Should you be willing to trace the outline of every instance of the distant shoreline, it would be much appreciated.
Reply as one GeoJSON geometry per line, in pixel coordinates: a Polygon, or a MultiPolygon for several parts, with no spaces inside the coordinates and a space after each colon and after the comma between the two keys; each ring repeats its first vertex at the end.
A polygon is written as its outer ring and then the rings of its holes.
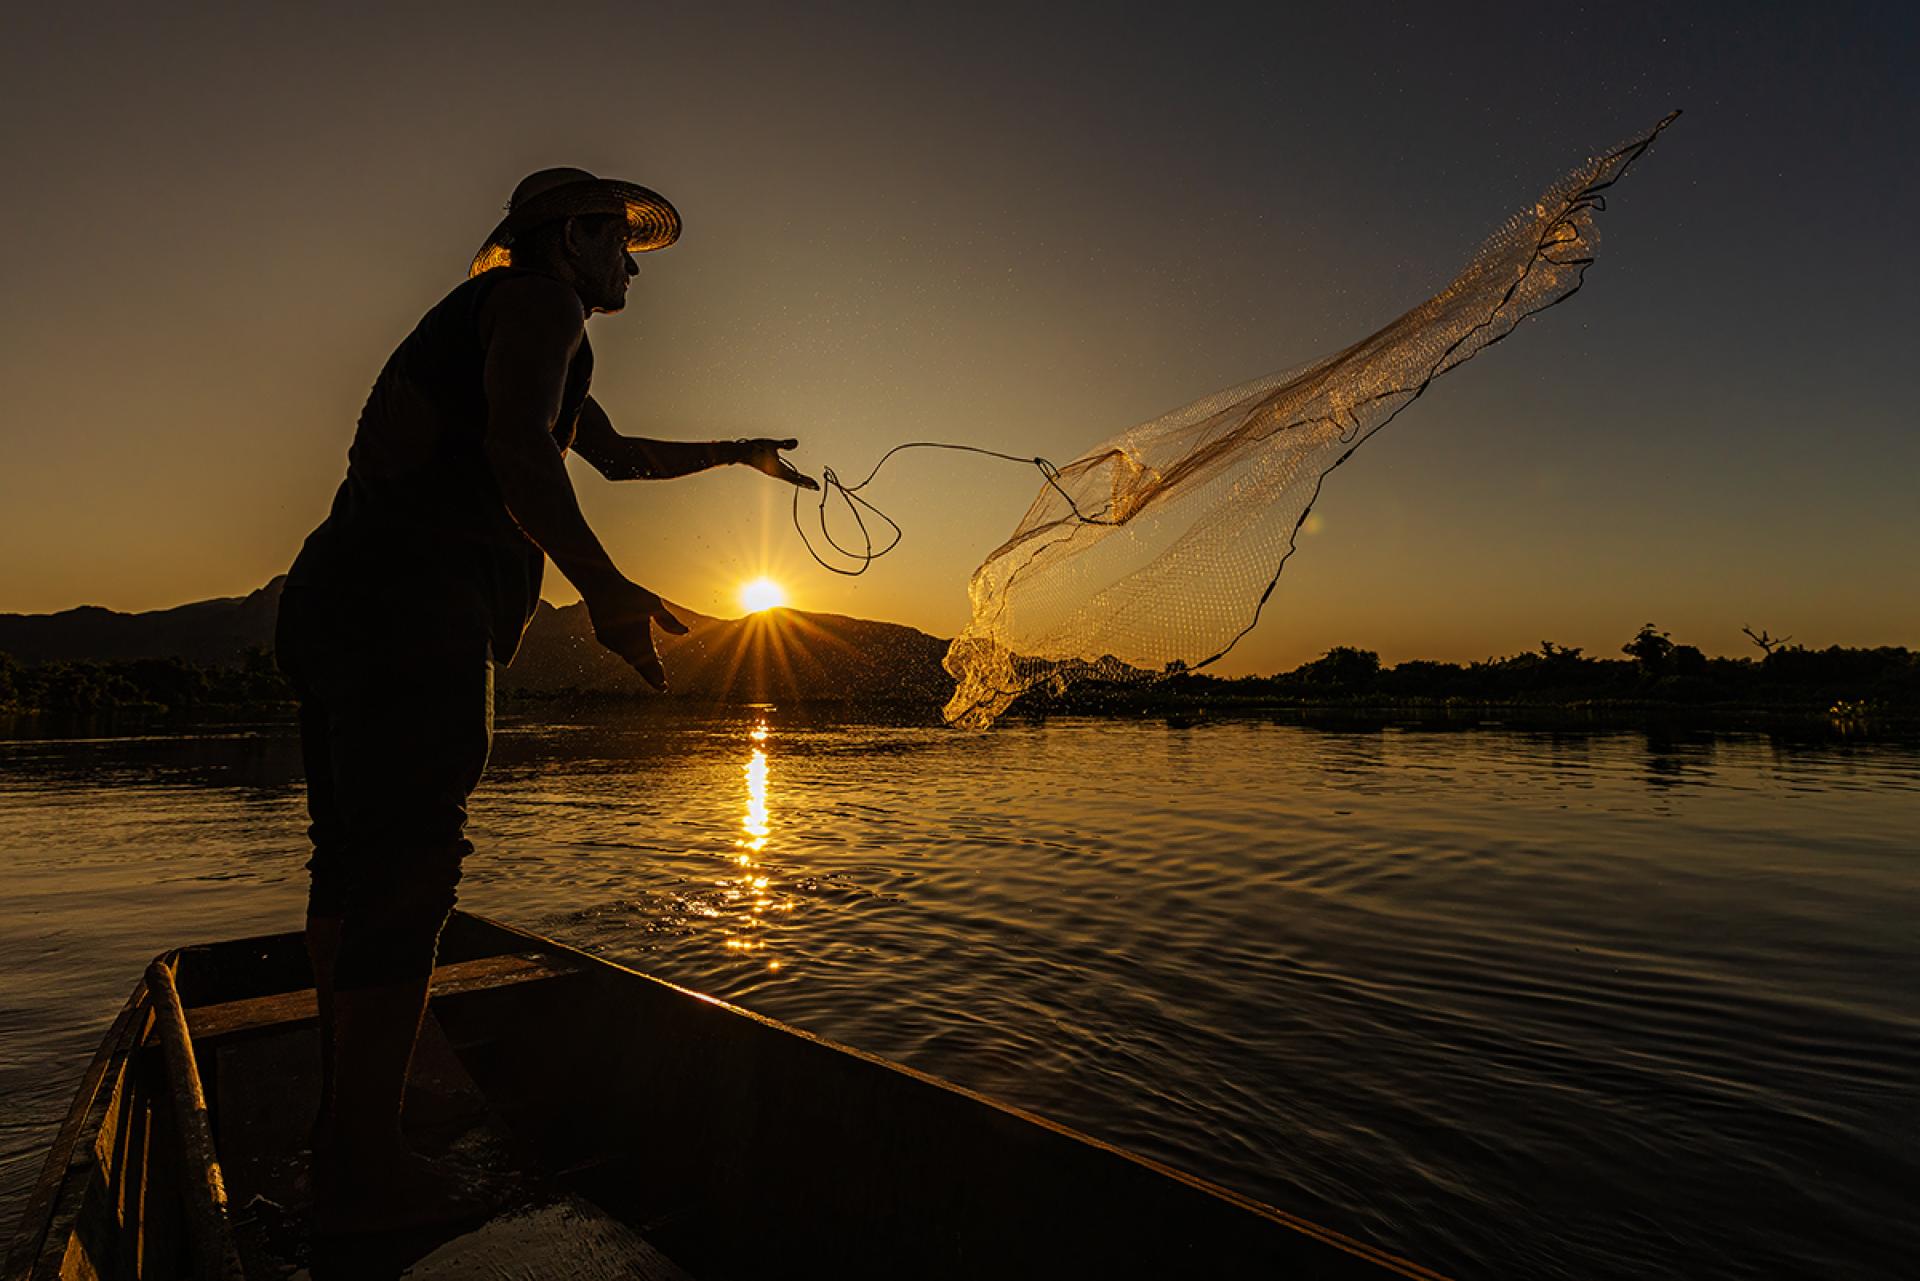
{"type": "MultiPolygon", "coordinates": [[[[1920,722],[1920,653],[1901,647],[1811,649],[1756,637],[1765,653],[1753,658],[1710,657],[1647,624],[1612,658],[1589,658],[1579,649],[1545,642],[1535,651],[1465,664],[1413,660],[1386,667],[1374,651],[1342,646],[1283,674],[1228,678],[1171,666],[1156,674],[1105,659],[1099,670],[1122,677],[1037,686],[1016,700],[1008,715],[1025,720],[1062,716],[1203,718],[1218,715],[1285,713],[1330,717],[1620,722],[1659,716],[1725,723],[1789,719],[1860,725],[1920,722]]],[[[252,646],[230,663],[196,663],[183,658],[20,661],[0,652],[0,734],[34,733],[60,724],[129,726],[292,721],[294,696],[264,647],[252,646]]],[[[719,687],[683,684],[679,695],[635,694],[623,667],[608,676],[576,663],[582,683],[502,681],[501,711],[662,706],[692,709],[766,704],[935,721],[950,688],[936,665],[941,641],[911,633],[925,653],[911,665],[889,667],[879,661],[768,691],[759,680],[719,687]]],[[[764,656],[742,650],[750,665],[764,656]]]]}
{"type": "MultiPolygon", "coordinates": [[[[1629,701],[1563,703],[1331,701],[1147,696],[1095,706],[1017,704],[1000,720],[1003,725],[1033,727],[1056,721],[1152,722],[1183,729],[1256,720],[1294,723],[1310,729],[1367,732],[1393,728],[1437,732],[1496,728],[1537,732],[1604,733],[1665,730],[1680,732],[1769,732],[1823,739],[1908,739],[1920,734],[1920,711],[1910,707],[1728,704],[1629,701]]],[[[777,712],[785,724],[856,722],[936,728],[944,725],[938,702],[927,700],[732,702],[700,698],[593,692],[503,697],[498,708],[499,727],[576,719],[586,724],[617,720],[742,715],[761,709],[777,712]]],[[[133,704],[85,713],[0,709],[0,740],[130,737],[217,732],[291,732],[296,724],[297,705],[286,702],[255,706],[208,705],[180,711],[151,704],[133,704]]]]}

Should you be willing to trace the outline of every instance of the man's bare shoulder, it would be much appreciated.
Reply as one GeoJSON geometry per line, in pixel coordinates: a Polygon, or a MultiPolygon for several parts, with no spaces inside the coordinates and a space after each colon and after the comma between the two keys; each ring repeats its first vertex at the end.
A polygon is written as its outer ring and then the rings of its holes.
{"type": "Polygon", "coordinates": [[[478,320],[482,337],[490,346],[496,336],[506,335],[518,339],[574,341],[583,333],[586,313],[575,290],[562,282],[542,274],[515,274],[493,286],[482,302],[478,320]]]}

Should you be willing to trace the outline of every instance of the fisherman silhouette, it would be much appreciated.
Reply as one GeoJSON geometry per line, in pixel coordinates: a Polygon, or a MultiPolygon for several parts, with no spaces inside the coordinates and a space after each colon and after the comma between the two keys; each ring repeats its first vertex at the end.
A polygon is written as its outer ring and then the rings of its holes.
{"type": "Polygon", "coordinates": [[[779,456],[795,439],[688,442],[623,437],[588,392],[594,365],[585,319],[620,311],[639,266],[632,255],[672,245],[681,227],[674,206],[649,189],[565,167],[535,172],[514,188],[506,216],[475,256],[468,279],[430,309],[381,370],[357,425],[345,479],[324,522],[309,536],[288,575],[275,647],[298,698],[313,847],[306,931],[323,1030],[322,1100],[314,1131],[315,1228],[324,1234],[377,1231],[456,1220],[486,1208],[465,1179],[407,1149],[399,1128],[403,1096],[437,950],[466,854],[466,799],[483,772],[492,734],[493,666],[511,661],[538,600],[544,559],[549,556],[585,599],[596,638],[662,691],[667,685],[651,631],[686,632],[658,596],[623,575],[582,516],[563,459],[571,448],[610,480],[680,477],[723,464],[745,464],[798,487],[817,487],[779,456]]]}

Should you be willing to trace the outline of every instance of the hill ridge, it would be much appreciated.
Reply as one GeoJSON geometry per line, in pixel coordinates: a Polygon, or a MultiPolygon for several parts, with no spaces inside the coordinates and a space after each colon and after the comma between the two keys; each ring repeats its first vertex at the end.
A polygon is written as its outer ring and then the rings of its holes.
{"type": "MultiPolygon", "coordinates": [[[[656,635],[673,694],[730,701],[849,701],[944,698],[951,683],[940,666],[948,643],[906,625],[784,607],[728,620],[669,603],[689,628],[688,636],[656,635]]],[[[243,596],[214,598],[153,611],[123,612],[89,604],[47,614],[0,614],[0,651],[26,663],[180,659],[203,666],[226,667],[244,664],[250,652],[270,648],[284,575],[243,596]]],[[[640,678],[594,640],[585,605],[556,606],[541,601],[516,659],[496,675],[501,691],[546,694],[565,692],[624,693],[646,689],[640,678]]]]}

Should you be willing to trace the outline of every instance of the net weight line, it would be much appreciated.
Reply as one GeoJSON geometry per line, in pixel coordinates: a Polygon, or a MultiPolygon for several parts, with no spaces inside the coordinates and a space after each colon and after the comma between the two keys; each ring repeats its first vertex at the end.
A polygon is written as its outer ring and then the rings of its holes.
{"type": "Polygon", "coordinates": [[[795,488],[792,510],[794,528],[811,556],[822,567],[841,576],[857,577],[898,545],[904,535],[900,526],[879,507],[859,495],[893,456],[909,449],[940,449],[974,454],[1035,467],[1046,482],[1067,504],[1075,521],[1087,524],[1117,524],[1102,516],[1084,514],[1059,482],[1060,470],[1049,460],[1041,456],[1026,457],[970,445],[946,442],[914,441],[896,445],[881,456],[863,480],[848,486],[831,466],[822,468],[817,516],[821,539],[838,554],[858,564],[852,568],[834,564],[824,557],[809,537],[801,517],[799,487],[795,488]],[[862,547],[857,550],[842,545],[833,535],[828,523],[828,503],[837,494],[860,532],[862,547]],[[891,534],[883,546],[876,548],[863,511],[883,522],[891,534]]]}

